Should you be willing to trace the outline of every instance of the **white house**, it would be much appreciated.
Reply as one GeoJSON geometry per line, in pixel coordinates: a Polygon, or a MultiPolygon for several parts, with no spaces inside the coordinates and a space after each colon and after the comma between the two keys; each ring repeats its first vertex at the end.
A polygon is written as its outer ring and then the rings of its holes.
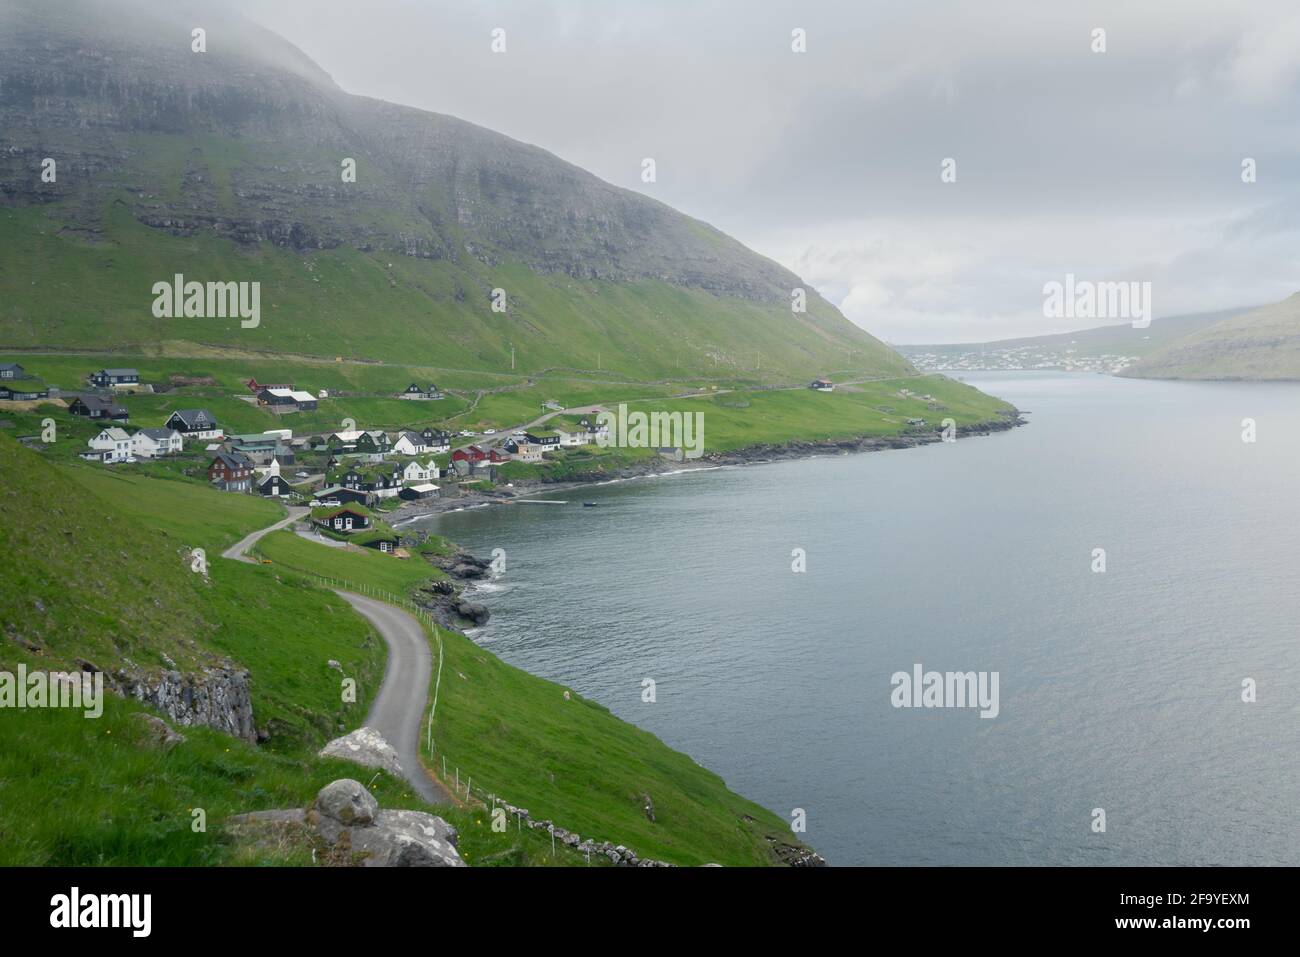
{"type": "Polygon", "coordinates": [[[426,464],[418,461],[412,461],[406,464],[401,473],[402,484],[406,485],[427,483],[440,477],[440,471],[434,460],[429,460],[426,464]]]}
{"type": "Polygon", "coordinates": [[[182,452],[183,447],[183,437],[179,431],[167,428],[142,428],[131,437],[131,451],[137,458],[154,458],[182,452]]]}
{"type": "Polygon", "coordinates": [[[392,452],[401,455],[415,455],[422,454],[428,451],[428,446],[422,434],[417,432],[409,431],[402,431],[392,446],[392,452]]]}
{"type": "Polygon", "coordinates": [[[134,461],[132,454],[132,437],[121,428],[111,427],[103,430],[95,437],[88,441],[89,449],[101,454],[97,457],[104,462],[125,462],[134,461]]]}
{"type": "Polygon", "coordinates": [[[581,427],[571,431],[566,429],[556,429],[560,439],[559,445],[563,447],[571,447],[580,446],[586,444],[590,441],[589,434],[586,427],[581,427]]]}

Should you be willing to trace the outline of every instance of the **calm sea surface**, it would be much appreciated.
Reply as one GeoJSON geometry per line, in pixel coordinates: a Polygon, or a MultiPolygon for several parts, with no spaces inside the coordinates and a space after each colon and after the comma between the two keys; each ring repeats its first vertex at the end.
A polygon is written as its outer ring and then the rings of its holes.
{"type": "Polygon", "coordinates": [[[787,817],[795,807],[807,811],[807,839],[834,864],[1300,864],[1300,384],[1164,383],[1056,373],[971,373],[966,380],[1029,411],[1030,424],[1009,433],[914,449],[681,474],[542,496],[568,504],[483,508],[423,520],[479,555],[506,549],[506,574],[476,593],[494,615],[474,638],[510,663],[574,687],[721,774],[732,788],[787,817]],[[999,672],[1000,715],[989,721],[973,710],[892,708],[890,676],[917,663],[929,670],[999,672]],[[1257,442],[1241,441],[1243,418],[1257,421],[1257,442]],[[657,682],[657,703],[640,700],[645,677],[657,682]],[[1256,703],[1240,700],[1246,677],[1258,683],[1256,703]],[[807,572],[790,570],[795,548],[806,550],[807,572]],[[1092,833],[1093,808],[1105,809],[1106,832],[1092,833]],[[1106,572],[1093,573],[1093,549],[1106,549],[1106,572]]]}

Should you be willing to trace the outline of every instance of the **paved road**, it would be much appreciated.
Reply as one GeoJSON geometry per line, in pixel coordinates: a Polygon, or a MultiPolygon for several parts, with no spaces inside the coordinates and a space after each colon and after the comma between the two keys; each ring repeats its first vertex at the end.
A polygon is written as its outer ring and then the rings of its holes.
{"type": "Polygon", "coordinates": [[[337,592],[378,630],[390,648],[382,685],[366,720],[366,725],[378,731],[395,749],[408,781],[421,797],[433,804],[452,804],[452,798],[443,787],[429,776],[420,761],[419,748],[423,711],[428,695],[432,670],[432,654],[427,637],[416,619],[404,611],[386,603],[344,591],[337,592]]]}
{"type": "MultiPolygon", "coordinates": [[[[419,796],[433,804],[453,804],[450,794],[428,774],[419,758],[421,724],[432,672],[432,655],[426,635],[415,618],[395,606],[336,588],[337,593],[374,626],[384,639],[389,651],[383,681],[365,723],[379,732],[396,751],[408,782],[419,796]]],[[[251,533],[223,553],[223,557],[250,562],[245,553],[263,537],[301,518],[310,509],[290,508],[288,517],[264,529],[251,533]]]]}
{"type": "Polygon", "coordinates": [[[255,545],[265,535],[282,528],[304,516],[310,511],[306,507],[290,507],[288,517],[268,527],[249,534],[222,553],[222,557],[236,560],[251,561],[244,554],[255,545]]]}

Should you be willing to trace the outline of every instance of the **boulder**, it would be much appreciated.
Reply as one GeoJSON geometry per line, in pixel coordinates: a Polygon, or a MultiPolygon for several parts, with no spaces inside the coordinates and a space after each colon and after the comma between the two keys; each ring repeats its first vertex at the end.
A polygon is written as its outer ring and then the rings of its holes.
{"type": "Polygon", "coordinates": [[[380,810],[373,827],[352,828],[350,835],[352,851],[366,854],[365,866],[430,867],[466,867],[454,846],[458,836],[455,828],[439,817],[423,812],[407,810],[380,810]]]}
{"type": "Polygon", "coordinates": [[[463,600],[456,601],[454,608],[458,615],[480,625],[486,622],[490,616],[489,610],[480,603],[463,600]]]}
{"type": "Polygon", "coordinates": [[[322,816],[347,827],[368,825],[374,822],[379,809],[377,799],[360,783],[351,779],[339,779],[327,785],[318,793],[314,806],[315,810],[322,816]]]}
{"type": "Polygon", "coordinates": [[[376,800],[359,781],[341,778],[322,788],[310,809],[261,811],[234,816],[228,821],[236,831],[253,830],[264,835],[269,832],[281,841],[295,832],[312,841],[320,853],[313,858],[329,866],[406,867],[466,867],[456,848],[459,833],[443,819],[429,813],[406,810],[380,810],[376,800]]]}
{"type": "Polygon", "coordinates": [[[403,770],[395,750],[376,729],[364,727],[329,742],[319,751],[319,756],[336,758],[349,761],[367,767],[385,770],[397,776],[403,776],[403,770]]]}

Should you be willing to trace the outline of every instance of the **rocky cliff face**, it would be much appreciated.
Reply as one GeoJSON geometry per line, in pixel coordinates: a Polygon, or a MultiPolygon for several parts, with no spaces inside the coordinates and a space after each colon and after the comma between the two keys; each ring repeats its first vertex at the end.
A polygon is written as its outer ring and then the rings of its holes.
{"type": "Polygon", "coordinates": [[[112,678],[117,693],[153,706],[178,725],[210,727],[249,742],[256,742],[248,672],[231,668],[211,668],[199,673],[184,673],[177,671],[146,673],[119,671],[112,678]]]}
{"type": "Polygon", "coordinates": [[[644,196],[612,186],[545,151],[456,119],[347,94],[294,46],[255,25],[222,15],[218,6],[204,3],[144,3],[139,0],[7,0],[0,12],[0,128],[5,129],[5,149],[0,155],[0,199],[15,206],[73,199],[73,209],[63,213],[65,228],[94,237],[102,216],[99,199],[114,194],[140,224],[182,236],[208,232],[246,244],[262,241],[297,250],[349,247],[436,260],[516,261],[542,272],[588,279],[656,279],[755,301],[787,301],[798,277],[719,232],[644,196]],[[44,184],[32,175],[46,155],[59,158],[58,181],[44,184]],[[180,190],[160,189],[159,169],[183,165],[180,190]],[[207,30],[207,53],[190,51],[190,30],[200,24],[207,30]],[[345,156],[357,160],[357,182],[343,184],[339,166],[345,156]]]}

